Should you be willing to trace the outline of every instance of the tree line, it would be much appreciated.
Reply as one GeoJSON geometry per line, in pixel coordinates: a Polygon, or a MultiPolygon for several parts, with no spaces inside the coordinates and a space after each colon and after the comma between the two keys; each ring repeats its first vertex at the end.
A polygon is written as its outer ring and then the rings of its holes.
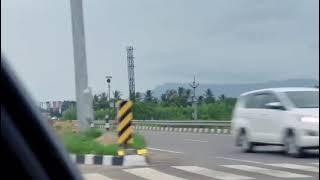
{"type": "MultiPolygon", "coordinates": [[[[159,98],[155,97],[152,91],[148,90],[144,93],[136,92],[134,99],[133,98],[134,104],[133,109],[134,119],[141,120],[187,120],[192,119],[192,114],[193,110],[192,105],[192,99],[193,97],[192,90],[181,87],[175,89],[171,89],[162,94],[159,98]]],[[[198,119],[205,120],[209,119],[214,120],[229,120],[231,116],[236,100],[237,99],[228,97],[222,94],[216,97],[210,89],[208,89],[201,95],[196,97],[196,101],[198,105],[198,119]]],[[[93,106],[95,119],[104,119],[107,114],[113,120],[115,116],[115,102],[121,99],[122,95],[120,91],[114,91],[110,100],[109,101],[106,93],[97,94],[93,96],[93,106]]],[[[62,113],[62,119],[66,119],[75,118],[75,106],[62,113]]]]}

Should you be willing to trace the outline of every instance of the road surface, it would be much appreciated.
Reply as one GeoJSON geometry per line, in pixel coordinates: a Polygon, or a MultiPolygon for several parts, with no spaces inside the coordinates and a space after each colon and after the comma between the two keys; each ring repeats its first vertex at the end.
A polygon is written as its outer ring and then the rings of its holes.
{"type": "Polygon", "coordinates": [[[238,148],[234,147],[234,143],[233,138],[229,135],[200,134],[188,133],[163,132],[141,131],[145,136],[148,142],[150,161],[148,166],[142,167],[119,167],[91,166],[81,165],[80,169],[88,179],[100,179],[126,179],[139,180],[144,179],[165,180],[163,179],[174,180],[196,179],[205,180],[211,179],[232,180],[259,179],[260,180],[297,179],[301,180],[314,179],[319,179],[319,152],[309,152],[306,157],[300,159],[288,157],[281,153],[281,148],[275,147],[258,147],[255,153],[242,153],[238,148]]]}

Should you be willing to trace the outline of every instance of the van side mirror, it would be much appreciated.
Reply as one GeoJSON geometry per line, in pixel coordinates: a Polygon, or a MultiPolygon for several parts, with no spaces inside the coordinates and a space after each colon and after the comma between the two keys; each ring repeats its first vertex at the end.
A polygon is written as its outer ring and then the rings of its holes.
{"type": "Polygon", "coordinates": [[[286,110],[286,108],[279,102],[271,102],[266,104],[265,103],[265,107],[269,109],[275,109],[282,110],[286,110]]]}

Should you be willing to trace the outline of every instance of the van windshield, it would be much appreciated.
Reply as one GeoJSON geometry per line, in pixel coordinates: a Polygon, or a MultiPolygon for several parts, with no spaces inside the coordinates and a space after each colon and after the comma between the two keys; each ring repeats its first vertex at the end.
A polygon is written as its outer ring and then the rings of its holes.
{"type": "Polygon", "coordinates": [[[286,92],[287,95],[290,100],[295,106],[297,108],[319,108],[319,92],[317,91],[292,91],[290,92],[286,92]]]}

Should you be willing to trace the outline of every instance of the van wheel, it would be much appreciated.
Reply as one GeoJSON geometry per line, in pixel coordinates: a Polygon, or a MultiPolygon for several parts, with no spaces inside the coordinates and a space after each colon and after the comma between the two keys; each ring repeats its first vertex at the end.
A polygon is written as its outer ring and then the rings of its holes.
{"type": "Polygon", "coordinates": [[[245,131],[244,131],[240,133],[239,138],[239,143],[241,147],[242,152],[246,152],[246,153],[250,152],[254,152],[253,151],[254,146],[253,145],[249,140],[245,131]]]}
{"type": "Polygon", "coordinates": [[[303,156],[303,149],[296,144],[296,138],[294,134],[292,133],[288,133],[284,139],[284,150],[286,154],[292,157],[294,157],[299,158],[303,156]]]}

